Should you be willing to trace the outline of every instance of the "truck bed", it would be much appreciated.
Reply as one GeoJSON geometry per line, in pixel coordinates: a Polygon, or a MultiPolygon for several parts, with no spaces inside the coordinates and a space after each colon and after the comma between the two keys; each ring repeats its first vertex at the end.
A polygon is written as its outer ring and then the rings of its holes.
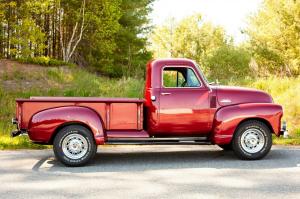
{"type": "Polygon", "coordinates": [[[105,130],[143,130],[143,106],[144,100],[135,98],[109,98],[87,97],[32,97],[29,99],[17,99],[17,117],[20,122],[20,129],[27,129],[31,118],[35,114],[41,111],[52,108],[68,106],[76,106],[87,107],[93,110],[99,114],[102,120],[105,130]]]}

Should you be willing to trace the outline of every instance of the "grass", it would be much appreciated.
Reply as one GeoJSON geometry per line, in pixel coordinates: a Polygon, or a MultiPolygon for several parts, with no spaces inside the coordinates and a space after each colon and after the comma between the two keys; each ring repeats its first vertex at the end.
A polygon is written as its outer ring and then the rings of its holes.
{"type": "Polygon", "coordinates": [[[283,120],[287,121],[287,124],[289,132],[293,137],[300,137],[300,92],[299,94],[300,88],[300,77],[292,78],[282,77],[284,78],[271,76],[271,77],[255,79],[245,79],[237,81],[231,81],[227,84],[233,85],[237,85],[255,88],[266,91],[268,93],[273,97],[274,102],[279,104],[283,106],[284,112],[283,120]]]}
{"type": "Polygon", "coordinates": [[[273,140],[273,144],[278,145],[300,145],[300,138],[298,137],[292,138],[288,138],[286,139],[281,137],[279,138],[274,138],[273,140]]]}
{"type": "MultiPolygon", "coordinates": [[[[0,149],[10,149],[33,148],[38,149],[47,147],[48,146],[36,145],[31,143],[28,138],[24,137],[10,138],[9,134],[15,127],[10,124],[10,119],[15,115],[15,98],[28,98],[31,96],[82,96],[86,97],[90,96],[113,97],[135,97],[142,98],[143,94],[144,80],[131,78],[113,79],[97,75],[89,72],[84,69],[72,66],[58,67],[44,67],[24,65],[13,62],[10,66],[0,70],[0,138],[0,149]]],[[[229,85],[235,85],[258,88],[266,91],[272,95],[275,102],[284,106],[284,118],[287,122],[291,138],[287,139],[277,138],[273,139],[275,144],[281,144],[296,145],[300,144],[300,92],[300,77],[296,78],[286,78],[271,77],[254,79],[247,78],[239,80],[231,80],[223,83],[229,85]]]]}
{"type": "Polygon", "coordinates": [[[300,143],[300,82],[300,77],[281,77],[271,76],[264,78],[258,78],[254,79],[250,78],[246,78],[238,80],[230,80],[225,83],[229,85],[250,87],[265,91],[270,94],[273,98],[274,102],[279,104],[283,106],[284,114],[282,119],[286,121],[290,136],[291,137],[287,139],[279,138],[273,138],[274,144],[291,145],[299,145],[300,143]]]}
{"type": "Polygon", "coordinates": [[[113,97],[134,97],[141,98],[143,95],[143,91],[144,81],[140,79],[125,78],[119,79],[112,79],[94,74],[80,68],[74,67],[35,67],[25,70],[25,67],[16,64],[7,69],[0,71],[0,81],[1,85],[0,90],[0,149],[40,148],[45,148],[48,146],[36,145],[31,143],[28,138],[22,136],[14,138],[9,138],[9,133],[13,130],[15,130],[15,126],[10,124],[11,118],[15,116],[15,98],[28,98],[31,96],[82,96],[86,97],[90,96],[113,97]]]}

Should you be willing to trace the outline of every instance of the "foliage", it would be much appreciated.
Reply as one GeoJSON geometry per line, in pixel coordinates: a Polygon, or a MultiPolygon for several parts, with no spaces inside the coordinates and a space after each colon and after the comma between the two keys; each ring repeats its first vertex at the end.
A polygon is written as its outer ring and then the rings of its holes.
{"type": "MultiPolygon", "coordinates": [[[[293,137],[286,142],[290,144],[299,143],[300,121],[299,93],[300,87],[300,1],[294,0],[264,0],[260,10],[249,18],[249,24],[245,32],[249,36],[249,41],[239,45],[234,44],[233,39],[225,33],[224,29],[203,20],[200,14],[190,16],[180,21],[169,19],[165,24],[152,28],[149,24],[148,15],[151,11],[151,4],[154,0],[87,0],[84,15],[82,11],[82,0],[1,0],[0,7],[0,57],[16,59],[20,62],[50,66],[67,65],[62,60],[62,43],[67,44],[71,40],[74,28],[82,23],[83,15],[85,20],[82,37],[70,61],[79,65],[93,68],[98,73],[105,74],[111,77],[124,77],[119,79],[102,77],[78,67],[53,67],[36,69],[29,65],[20,70],[13,66],[3,72],[0,67],[0,131],[0,148],[37,147],[31,144],[24,138],[10,139],[7,134],[13,127],[7,124],[14,113],[14,98],[33,96],[95,96],[118,97],[142,97],[144,69],[146,62],[154,56],[155,58],[168,57],[183,57],[193,59],[198,63],[209,79],[213,80],[217,79],[226,84],[258,88],[266,91],[274,97],[274,101],[284,106],[284,120],[288,121],[288,126],[293,137]]],[[[78,31],[74,31],[74,42],[79,38],[78,31]]],[[[284,143],[283,139],[274,139],[275,143],[284,143]]]]}
{"type": "Polygon", "coordinates": [[[262,7],[260,9],[257,14],[251,17],[249,22],[249,26],[246,31],[250,39],[250,49],[251,49],[259,67],[265,74],[272,73],[294,75],[300,75],[300,1],[294,0],[265,0],[262,7]]]}
{"type": "Polygon", "coordinates": [[[0,149],[17,148],[42,148],[42,146],[32,144],[29,140],[24,137],[13,138],[9,138],[9,133],[13,130],[15,130],[15,126],[11,125],[11,118],[14,117],[15,111],[15,98],[28,98],[31,96],[81,96],[85,97],[89,96],[110,97],[135,97],[142,98],[144,82],[142,79],[130,78],[131,77],[126,78],[116,79],[100,76],[87,71],[83,68],[66,66],[62,67],[43,67],[21,64],[15,62],[15,64],[11,66],[9,70],[0,71],[0,149]]]}
{"type": "Polygon", "coordinates": [[[224,30],[220,27],[215,27],[210,23],[202,21],[201,15],[197,14],[186,18],[178,22],[173,19],[169,19],[164,25],[158,26],[154,29],[150,37],[151,44],[150,48],[154,53],[154,57],[183,57],[190,58],[198,62],[202,64],[203,58],[211,54],[213,50],[217,49],[220,47],[229,43],[229,41],[225,34],[224,30]]]}
{"type": "Polygon", "coordinates": [[[14,48],[10,49],[11,56],[16,57],[31,57],[35,55],[42,54],[44,50],[45,46],[44,44],[45,40],[45,35],[33,21],[27,18],[24,18],[21,24],[17,24],[14,28],[16,32],[12,35],[11,41],[11,45],[16,46],[18,47],[14,48]]]}
{"type": "Polygon", "coordinates": [[[137,75],[142,76],[143,72],[142,68],[151,55],[145,48],[146,44],[146,35],[148,28],[148,15],[151,10],[151,3],[153,0],[95,0],[91,1],[83,0],[2,0],[0,4],[0,57],[19,59],[30,59],[36,57],[48,57],[59,60],[70,61],[85,66],[92,66],[98,71],[114,76],[132,76],[137,75]]]}
{"type": "Polygon", "coordinates": [[[23,57],[15,59],[19,62],[24,63],[28,63],[40,65],[47,66],[57,66],[66,65],[70,65],[70,64],[65,62],[61,60],[59,60],[52,58],[44,56],[40,56],[42,57],[31,57],[23,58],[23,57]]]}
{"type": "Polygon", "coordinates": [[[273,144],[278,145],[298,145],[299,147],[300,143],[300,139],[299,137],[295,138],[285,138],[279,137],[281,138],[274,137],[273,140],[273,144]]]}
{"type": "Polygon", "coordinates": [[[90,65],[96,68],[101,71],[105,70],[112,65],[113,57],[111,58],[109,57],[113,56],[113,51],[116,47],[116,41],[117,43],[116,35],[120,28],[119,20],[121,16],[121,7],[120,9],[121,0],[96,0],[88,4],[87,16],[88,24],[84,35],[82,41],[79,45],[76,58],[76,62],[82,65],[90,65]]]}
{"type": "Polygon", "coordinates": [[[214,26],[211,23],[203,21],[201,15],[197,14],[186,18],[178,22],[173,19],[169,19],[165,24],[155,27],[150,37],[151,46],[149,48],[153,53],[155,58],[164,57],[183,57],[190,58],[199,63],[204,71],[213,79],[237,78],[242,75],[245,76],[254,76],[283,75],[296,76],[300,74],[300,1],[290,0],[264,0],[262,5],[258,11],[249,18],[249,24],[247,28],[244,32],[248,35],[249,41],[239,45],[235,45],[230,37],[228,37],[222,27],[214,26]]]}
{"type": "MultiPolygon", "coordinates": [[[[12,69],[3,71],[0,76],[0,107],[0,149],[6,148],[39,148],[43,146],[31,144],[29,140],[24,137],[15,138],[13,139],[8,136],[10,131],[14,130],[14,126],[10,124],[10,119],[15,115],[15,98],[27,98],[31,96],[90,96],[113,97],[143,97],[143,92],[144,80],[133,78],[126,78],[116,79],[99,76],[77,67],[41,67],[37,66],[26,69],[30,66],[17,64],[17,63],[10,68],[12,69]]],[[[300,98],[296,91],[300,89],[300,78],[282,78],[273,76],[268,78],[243,78],[231,80],[223,80],[223,84],[243,86],[256,88],[264,90],[270,93],[273,97],[275,102],[283,105],[285,114],[283,119],[288,122],[288,128],[291,135],[291,139],[286,140],[274,138],[274,143],[283,144],[299,144],[300,136],[300,109],[299,104],[300,98]]]]}
{"type": "Polygon", "coordinates": [[[287,125],[290,133],[294,136],[300,131],[300,96],[298,91],[300,90],[300,77],[289,77],[291,78],[283,77],[285,78],[275,76],[271,76],[266,78],[263,77],[259,78],[247,78],[242,77],[239,79],[223,81],[222,84],[226,84],[238,86],[243,86],[255,88],[266,91],[268,93],[273,97],[274,102],[283,106],[284,112],[283,120],[287,121],[287,125]]]}
{"type": "Polygon", "coordinates": [[[153,0],[122,0],[120,6],[120,17],[118,21],[119,25],[117,32],[115,32],[115,38],[114,43],[110,42],[109,44],[114,44],[113,48],[111,48],[111,53],[108,57],[104,55],[101,56],[101,49],[98,50],[100,56],[90,56],[92,65],[102,72],[112,77],[130,76],[134,76],[143,77],[144,73],[144,67],[147,61],[151,59],[151,55],[146,49],[146,38],[149,28],[148,24],[149,20],[147,16],[151,10],[150,6],[153,0]]]}
{"type": "Polygon", "coordinates": [[[236,47],[232,45],[225,45],[212,52],[213,53],[205,58],[204,59],[204,63],[203,63],[208,70],[207,73],[209,79],[214,80],[218,79],[219,80],[237,79],[241,77],[246,77],[244,76],[250,75],[250,70],[249,65],[251,58],[251,57],[250,53],[246,50],[240,47],[236,47]]]}
{"type": "Polygon", "coordinates": [[[203,69],[209,77],[211,79],[225,79],[229,77],[236,78],[242,75],[246,75],[250,73],[249,65],[251,56],[248,51],[242,48],[234,46],[232,40],[226,36],[225,31],[220,27],[214,26],[210,23],[204,22],[199,14],[185,18],[182,21],[176,22],[172,18],[164,25],[156,27],[151,35],[152,46],[150,48],[153,52],[155,57],[180,57],[189,58],[194,60],[201,65],[201,69],[203,69]]]}

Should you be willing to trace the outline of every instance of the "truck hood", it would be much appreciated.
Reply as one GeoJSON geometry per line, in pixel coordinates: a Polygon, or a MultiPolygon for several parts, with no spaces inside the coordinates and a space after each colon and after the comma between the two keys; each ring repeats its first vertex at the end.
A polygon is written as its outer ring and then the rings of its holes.
{"type": "Polygon", "coordinates": [[[213,86],[212,89],[216,91],[217,101],[220,106],[224,106],[236,104],[249,103],[273,103],[273,101],[272,97],[268,94],[264,92],[259,90],[240,87],[228,86],[213,86]]]}

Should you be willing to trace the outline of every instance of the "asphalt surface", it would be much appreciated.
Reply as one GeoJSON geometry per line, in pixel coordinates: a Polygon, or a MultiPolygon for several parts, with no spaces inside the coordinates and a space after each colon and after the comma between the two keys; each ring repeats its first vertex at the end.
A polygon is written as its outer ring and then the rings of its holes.
{"type": "Polygon", "coordinates": [[[0,198],[31,198],[119,198],[206,198],[277,198],[300,199],[300,147],[283,147],[275,146],[265,159],[257,161],[242,161],[237,159],[232,152],[224,152],[216,146],[118,146],[116,147],[99,147],[98,152],[93,162],[87,166],[76,168],[65,167],[55,159],[52,150],[32,150],[0,151],[0,198]]]}

